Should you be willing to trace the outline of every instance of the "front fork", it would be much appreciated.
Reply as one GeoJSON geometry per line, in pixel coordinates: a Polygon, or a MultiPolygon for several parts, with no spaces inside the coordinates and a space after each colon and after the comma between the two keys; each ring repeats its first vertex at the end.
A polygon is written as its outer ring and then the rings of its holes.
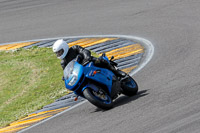
{"type": "Polygon", "coordinates": [[[118,77],[114,75],[112,81],[113,79],[112,83],[112,87],[111,96],[112,99],[116,99],[118,96],[119,95],[120,95],[122,91],[121,84],[119,77],[118,77]]]}

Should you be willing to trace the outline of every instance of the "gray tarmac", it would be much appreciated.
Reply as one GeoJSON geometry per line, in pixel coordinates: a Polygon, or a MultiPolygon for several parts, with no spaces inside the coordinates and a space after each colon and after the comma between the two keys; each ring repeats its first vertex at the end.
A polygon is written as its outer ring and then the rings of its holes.
{"type": "Polygon", "coordinates": [[[94,106],[87,102],[78,107],[67,112],[27,131],[27,133],[37,133],[41,132],[46,133],[62,133],[66,132],[79,133],[139,133],[200,133],[200,75],[199,71],[200,63],[200,7],[200,0],[106,0],[96,1],[88,0],[0,0],[0,43],[3,43],[35,39],[65,36],[112,34],[140,36],[154,43],[155,51],[153,59],[140,71],[133,76],[138,83],[139,87],[139,94],[134,97],[121,96],[115,103],[115,108],[108,111],[103,111],[98,109],[94,106]]]}

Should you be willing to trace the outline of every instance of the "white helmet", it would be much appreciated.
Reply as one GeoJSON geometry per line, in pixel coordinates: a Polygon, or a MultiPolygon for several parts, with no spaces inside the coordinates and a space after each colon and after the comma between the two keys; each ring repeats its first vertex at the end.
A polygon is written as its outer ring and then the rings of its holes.
{"type": "Polygon", "coordinates": [[[58,58],[61,59],[62,59],[67,55],[69,48],[68,44],[62,39],[58,40],[53,44],[53,52],[55,52],[58,58]]]}

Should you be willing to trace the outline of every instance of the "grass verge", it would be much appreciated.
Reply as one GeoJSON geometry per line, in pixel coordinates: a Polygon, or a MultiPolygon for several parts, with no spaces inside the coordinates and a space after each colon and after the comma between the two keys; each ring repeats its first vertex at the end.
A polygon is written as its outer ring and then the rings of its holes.
{"type": "MultiPolygon", "coordinates": [[[[42,107],[51,103],[56,99],[67,94],[69,92],[65,89],[64,82],[61,80],[63,73],[62,69],[60,65],[60,60],[57,59],[55,55],[50,48],[41,48],[36,47],[29,49],[19,49],[16,51],[0,51],[0,127],[4,127],[10,123],[24,117],[33,112],[42,108],[42,107]]],[[[93,55],[98,56],[93,53],[93,55]]]]}

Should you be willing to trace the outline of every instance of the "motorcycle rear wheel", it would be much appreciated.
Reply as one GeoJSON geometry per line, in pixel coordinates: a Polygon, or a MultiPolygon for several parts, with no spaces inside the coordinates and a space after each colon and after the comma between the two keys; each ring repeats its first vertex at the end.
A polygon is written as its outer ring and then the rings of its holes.
{"type": "Polygon", "coordinates": [[[97,94],[100,92],[95,92],[94,90],[90,88],[86,88],[83,92],[84,97],[91,103],[96,106],[102,109],[107,110],[112,108],[113,107],[113,103],[111,98],[110,97],[104,90],[100,89],[101,93],[102,94],[97,94]]]}

